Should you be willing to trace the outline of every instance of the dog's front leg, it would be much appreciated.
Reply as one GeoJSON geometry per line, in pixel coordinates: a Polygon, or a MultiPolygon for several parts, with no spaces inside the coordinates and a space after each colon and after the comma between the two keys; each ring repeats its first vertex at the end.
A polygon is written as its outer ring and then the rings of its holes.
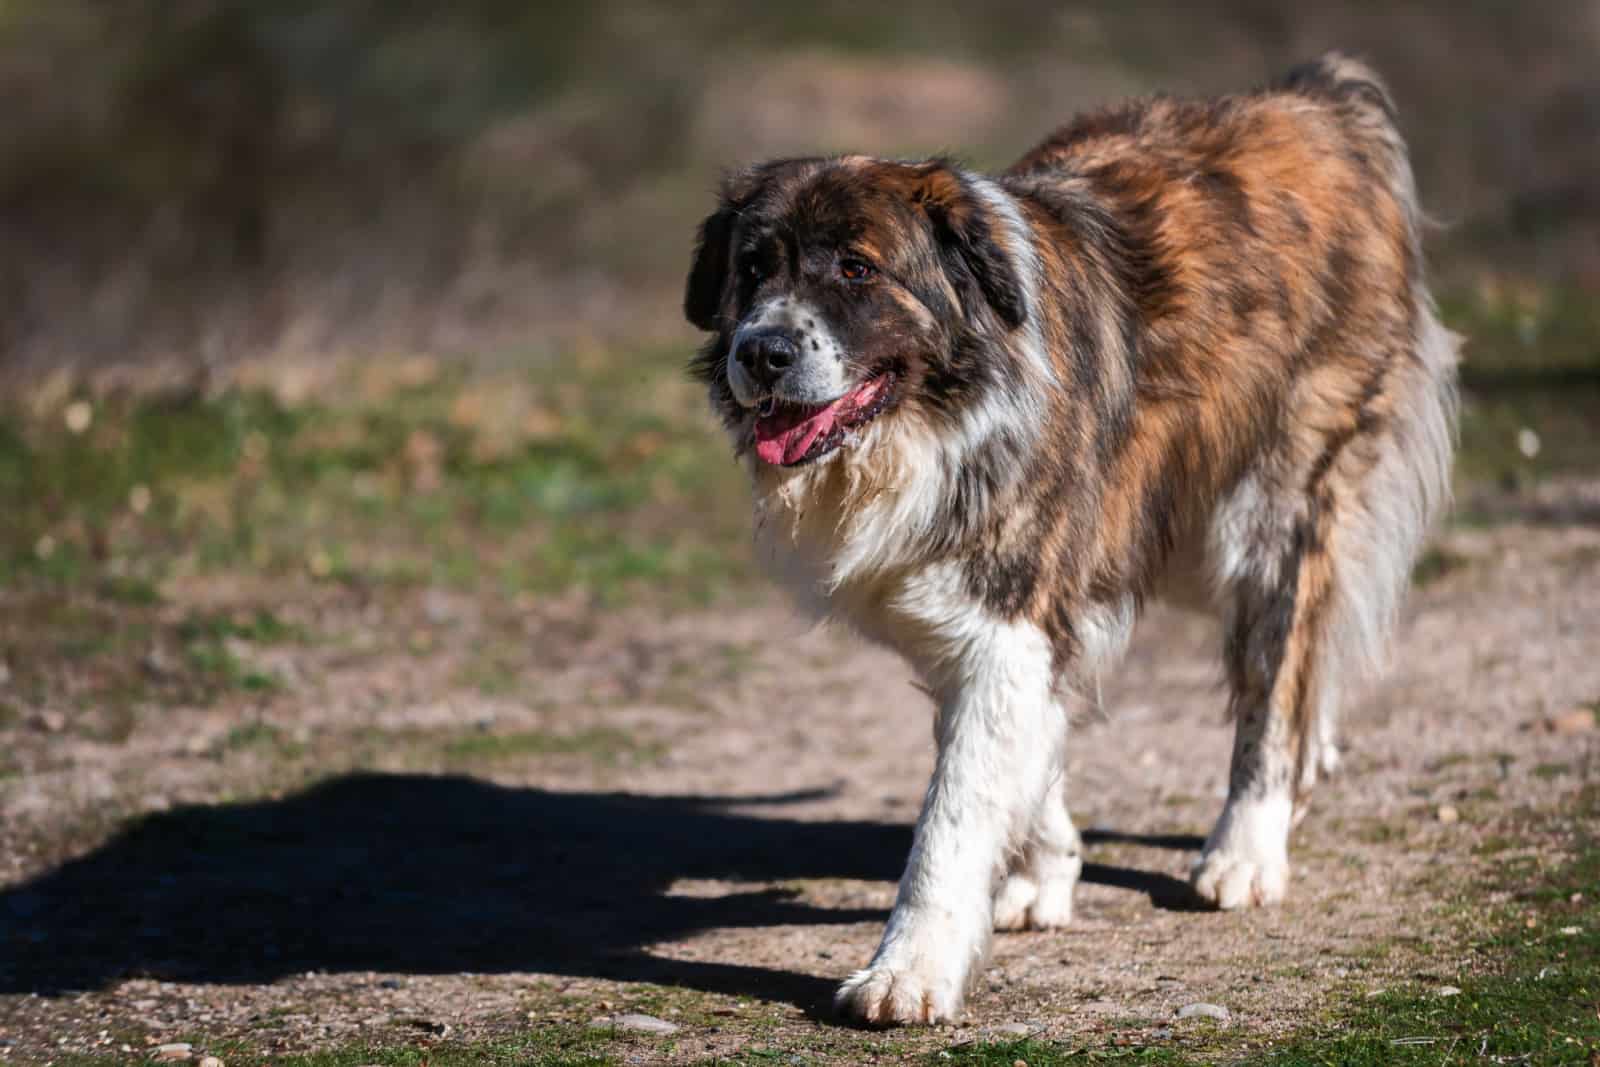
{"type": "Polygon", "coordinates": [[[993,895],[1012,851],[1024,844],[1036,811],[1060,766],[1067,719],[1053,699],[1050,650],[1042,634],[1026,624],[997,624],[964,648],[948,684],[933,687],[941,696],[936,732],[940,751],[896,901],[881,943],[869,966],[845,981],[836,999],[842,1013],[876,1024],[954,1020],[960,1011],[968,980],[988,949],[993,921],[993,895]]]}

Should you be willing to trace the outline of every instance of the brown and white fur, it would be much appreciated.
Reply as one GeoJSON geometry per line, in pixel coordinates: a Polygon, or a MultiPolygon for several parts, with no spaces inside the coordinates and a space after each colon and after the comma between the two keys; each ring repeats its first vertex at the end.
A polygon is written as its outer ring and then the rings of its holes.
{"type": "Polygon", "coordinates": [[[1381,664],[1424,532],[1445,501],[1454,440],[1456,340],[1439,324],[1424,280],[1416,190],[1388,91],[1366,66],[1333,54],[1256,93],[1203,101],[1156,98],[1078,118],[997,177],[975,174],[946,161],[896,162],[858,156],[780,160],[731,175],[703,228],[684,303],[689,320],[712,334],[694,365],[752,475],[759,546],[803,604],[903,653],[935,696],[937,760],[895,906],[876,955],[839,990],[840,1009],[867,1022],[929,1022],[953,1018],[994,930],[1064,925],[1082,863],[1062,769],[1071,711],[1118,661],[1145,600],[1158,595],[1217,614],[1236,730],[1228,799],[1192,873],[1197,894],[1221,909],[1273,903],[1286,893],[1290,828],[1316,778],[1336,766],[1335,725],[1341,694],[1381,664]]]}

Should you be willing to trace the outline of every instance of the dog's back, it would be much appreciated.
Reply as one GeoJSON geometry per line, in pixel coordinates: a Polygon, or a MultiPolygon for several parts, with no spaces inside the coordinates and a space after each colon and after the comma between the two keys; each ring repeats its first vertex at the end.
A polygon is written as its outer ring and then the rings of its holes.
{"type": "MultiPolygon", "coordinates": [[[[1001,180],[1026,208],[1050,276],[1081,280],[1058,293],[1046,327],[1066,393],[1086,377],[1071,366],[1076,353],[1095,352],[1095,433],[1105,458],[1091,544],[1042,535],[1044,569],[1073,573],[1080,586],[1210,601],[1229,619],[1228,661],[1236,695],[1273,684],[1250,663],[1278,661],[1258,647],[1264,639],[1291,645],[1301,660],[1288,745],[1298,780],[1308,786],[1318,764],[1332,766],[1332,705],[1341,681],[1379,662],[1421,537],[1447,496],[1454,418],[1455,341],[1437,322],[1422,274],[1420,209],[1389,94],[1368,67],[1340,55],[1300,67],[1266,91],[1212,100],[1151,99],[1079,118],[1023,157],[1001,180]],[[1086,346],[1071,335],[1107,307],[1120,309],[1116,343],[1086,346]]],[[[1060,417],[1082,423],[1085,405],[1063,394],[1060,417]]]]}

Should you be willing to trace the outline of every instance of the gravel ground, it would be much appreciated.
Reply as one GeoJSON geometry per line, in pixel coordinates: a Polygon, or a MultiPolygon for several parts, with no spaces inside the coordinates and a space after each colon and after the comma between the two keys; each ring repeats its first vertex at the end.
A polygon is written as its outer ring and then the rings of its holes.
{"type": "Polygon", "coordinates": [[[1334,1000],[1409,981],[1442,985],[1484,964],[1466,948],[1474,923],[1504,901],[1471,891],[1474,879],[1508,862],[1559,862],[1559,846],[1521,829],[1600,777],[1600,733],[1588,708],[1600,695],[1600,534],[1585,483],[1526,516],[1446,534],[1410,606],[1390,676],[1347,709],[1347,769],[1320,789],[1295,841],[1291,899],[1272,911],[1224,914],[1193,910],[1183,880],[1224,794],[1229,743],[1208,622],[1153,609],[1103,709],[1077,726],[1070,767],[1076,814],[1091,843],[1071,929],[1000,936],[962,1026],[875,1036],[837,1026],[826,1010],[832,986],[872,952],[932,760],[928,704],[897,660],[837,632],[812,630],[762,596],[693,612],[595,611],[574,601],[485,601],[454,593],[190,580],[162,591],[171,605],[270,605],[309,637],[282,645],[238,643],[230,651],[281,681],[271,693],[234,692],[197,706],[140,706],[124,739],[87,730],[95,708],[22,709],[0,728],[13,769],[0,783],[0,1062],[40,1063],[67,1052],[145,1053],[174,1041],[244,1059],[351,1045],[423,1046],[611,1018],[613,1053],[631,1062],[692,1062],[760,1047],[842,1062],[916,1055],[991,1034],[1159,1043],[1216,1025],[1261,1041],[1313,1022],[1334,1000]],[[672,1034],[615,1021],[631,1012],[672,1024],[672,1034]]]}

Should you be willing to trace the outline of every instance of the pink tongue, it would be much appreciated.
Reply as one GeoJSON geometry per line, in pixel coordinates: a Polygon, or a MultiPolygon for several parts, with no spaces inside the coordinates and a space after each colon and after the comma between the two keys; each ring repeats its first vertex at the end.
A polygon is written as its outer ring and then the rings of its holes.
{"type": "Polygon", "coordinates": [[[755,426],[756,450],[759,457],[768,464],[793,464],[804,458],[816,441],[831,430],[835,424],[837,409],[846,398],[841,398],[810,412],[779,412],[758,420],[755,426]]]}

